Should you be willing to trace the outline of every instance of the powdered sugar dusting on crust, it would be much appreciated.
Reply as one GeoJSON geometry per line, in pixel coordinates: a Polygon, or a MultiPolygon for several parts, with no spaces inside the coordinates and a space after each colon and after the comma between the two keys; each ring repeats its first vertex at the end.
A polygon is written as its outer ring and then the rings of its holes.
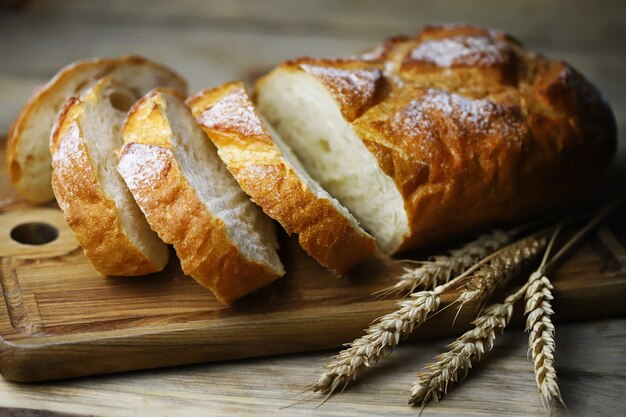
{"type": "Polygon", "coordinates": [[[442,123],[452,128],[457,129],[464,133],[477,132],[482,135],[489,134],[491,129],[497,124],[498,134],[505,137],[512,133],[513,126],[506,119],[504,109],[499,105],[487,100],[470,99],[457,94],[452,94],[436,89],[429,89],[422,96],[413,100],[394,115],[391,121],[391,127],[396,133],[425,145],[437,135],[445,134],[445,129],[442,130],[442,123]]]}
{"type": "Polygon", "coordinates": [[[341,69],[305,64],[299,65],[303,70],[319,79],[332,92],[344,111],[350,109],[351,116],[355,116],[361,111],[363,106],[370,102],[374,96],[376,92],[377,85],[382,76],[382,72],[378,69],[341,69]]]}
{"type": "Polygon", "coordinates": [[[431,64],[440,67],[447,68],[457,66],[479,66],[486,67],[506,64],[508,59],[509,47],[505,42],[498,41],[488,36],[455,36],[455,37],[431,40],[426,41],[421,43],[408,54],[408,58],[409,62],[419,62],[431,64]]]}
{"type": "MultiPolygon", "coordinates": [[[[57,148],[52,157],[52,163],[55,174],[58,178],[71,178],[81,165],[86,174],[84,175],[93,175],[91,164],[82,164],[82,160],[85,156],[86,151],[81,144],[81,134],[79,125],[74,120],[71,124],[60,140],[57,148]]],[[[60,207],[64,210],[67,208],[68,201],[81,190],[76,188],[79,183],[75,181],[65,180],[63,184],[64,192],[70,198],[57,198],[60,207]]]]}
{"type": "Polygon", "coordinates": [[[61,164],[67,161],[76,162],[81,151],[80,146],[80,128],[76,122],[72,122],[67,130],[62,137],[52,158],[55,164],[61,164]]]}
{"type": "Polygon", "coordinates": [[[267,136],[268,134],[261,122],[251,102],[243,89],[237,88],[216,102],[202,113],[197,119],[200,123],[208,128],[223,131],[229,131],[246,136],[267,136]]]}
{"type": "MultiPolygon", "coordinates": [[[[172,159],[173,155],[169,150],[158,146],[130,143],[123,149],[118,167],[118,171],[131,191],[142,189],[154,189],[163,174],[167,166],[167,161],[172,159]]],[[[136,198],[139,194],[134,194],[136,198]]]]}

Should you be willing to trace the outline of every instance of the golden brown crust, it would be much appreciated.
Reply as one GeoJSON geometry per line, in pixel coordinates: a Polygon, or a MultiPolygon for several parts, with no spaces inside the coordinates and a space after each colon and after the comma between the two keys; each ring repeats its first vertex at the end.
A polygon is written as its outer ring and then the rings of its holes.
{"type": "MultiPolygon", "coordinates": [[[[304,59],[287,62],[265,77],[271,77],[283,71],[303,71],[303,60],[331,69],[344,67],[347,60],[352,67],[364,66],[382,71],[384,80],[377,84],[378,91],[368,94],[380,98],[350,109],[337,98],[343,114],[377,160],[382,170],[393,179],[404,200],[411,230],[398,250],[407,250],[441,242],[492,224],[517,220],[550,209],[584,195],[606,169],[616,148],[616,127],[611,109],[593,85],[564,62],[549,60],[527,49],[509,35],[467,25],[426,26],[415,38],[394,38],[369,53],[341,59],[304,59]],[[351,110],[360,115],[351,120],[351,110]]],[[[332,93],[342,85],[342,81],[319,76],[309,71],[332,93]]],[[[263,89],[264,78],[256,86],[263,89]]]]}
{"type": "Polygon", "coordinates": [[[168,94],[162,89],[156,89],[140,100],[130,111],[124,129],[124,137],[128,140],[122,150],[118,169],[150,225],[164,242],[173,244],[185,273],[191,276],[203,286],[211,290],[220,301],[227,304],[247,294],[272,282],[280,276],[277,272],[244,256],[230,239],[223,221],[211,213],[198,197],[195,191],[180,169],[172,148],[171,138],[172,130],[163,112],[163,94],[168,94]]]}
{"type": "Polygon", "coordinates": [[[356,264],[373,254],[376,249],[374,239],[348,220],[328,199],[318,197],[300,177],[273,142],[270,134],[259,117],[241,83],[235,82],[226,84],[211,90],[206,90],[186,100],[201,127],[218,148],[220,156],[242,188],[265,213],[280,223],[288,233],[297,233],[301,247],[324,266],[340,275],[356,264]]]}
{"type": "Polygon", "coordinates": [[[100,183],[88,149],[85,144],[84,133],[82,128],[84,104],[79,98],[69,98],[62,110],[52,136],[51,145],[53,171],[52,176],[52,186],[58,203],[68,224],[86,255],[96,270],[103,275],[126,276],[144,275],[161,270],[166,264],[156,265],[132,242],[124,229],[114,201],[105,195],[100,183]]]}
{"type": "Polygon", "coordinates": [[[114,58],[100,58],[84,60],[73,63],[63,68],[48,82],[36,90],[13,122],[7,137],[6,156],[6,161],[9,177],[13,185],[19,193],[33,203],[41,203],[51,200],[53,196],[52,191],[47,184],[49,173],[30,172],[32,162],[37,156],[23,149],[22,136],[25,130],[40,123],[40,113],[46,110],[45,106],[58,105],[57,109],[46,109],[56,114],[60,110],[67,97],[79,95],[83,90],[98,79],[103,77],[120,67],[129,66],[145,67],[162,74],[163,80],[162,84],[175,86],[179,91],[186,92],[187,88],[186,81],[169,68],[139,56],[130,55],[114,58]],[[53,103],[55,96],[65,90],[75,79],[83,74],[93,72],[90,80],[80,84],[75,89],[59,99],[58,103],[53,103]]]}

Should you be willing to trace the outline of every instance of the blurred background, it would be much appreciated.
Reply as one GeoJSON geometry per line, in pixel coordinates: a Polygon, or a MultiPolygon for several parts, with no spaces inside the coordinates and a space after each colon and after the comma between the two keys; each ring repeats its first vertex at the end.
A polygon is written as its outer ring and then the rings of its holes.
{"type": "Polygon", "coordinates": [[[569,0],[491,0],[469,1],[432,0],[341,1],[329,0],[175,0],[115,0],[101,1],[67,0],[0,0],[0,136],[4,136],[12,120],[35,87],[44,82],[63,66],[78,59],[134,53],[144,55],[173,67],[190,81],[192,92],[233,79],[242,79],[248,82],[283,60],[302,55],[330,56],[354,53],[371,47],[384,38],[396,34],[414,34],[423,24],[443,22],[467,22],[501,29],[511,33],[528,46],[550,56],[566,59],[596,83],[613,105],[622,133],[626,122],[626,0],[573,1],[569,0]]]}

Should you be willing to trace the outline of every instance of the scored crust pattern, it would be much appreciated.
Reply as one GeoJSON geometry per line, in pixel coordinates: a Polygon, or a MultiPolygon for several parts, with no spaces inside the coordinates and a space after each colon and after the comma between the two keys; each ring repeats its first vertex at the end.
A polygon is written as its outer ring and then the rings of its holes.
{"type": "Polygon", "coordinates": [[[392,178],[404,200],[410,229],[398,251],[431,245],[491,224],[518,220],[567,203],[587,192],[607,167],[616,147],[616,125],[610,107],[595,87],[565,61],[551,60],[525,48],[516,40],[505,33],[467,25],[426,26],[416,37],[393,37],[370,51],[358,55],[328,59],[304,57],[285,63],[257,83],[257,91],[263,88],[264,80],[282,71],[303,71],[317,78],[334,97],[343,115],[376,159],[382,171],[392,178]]]}

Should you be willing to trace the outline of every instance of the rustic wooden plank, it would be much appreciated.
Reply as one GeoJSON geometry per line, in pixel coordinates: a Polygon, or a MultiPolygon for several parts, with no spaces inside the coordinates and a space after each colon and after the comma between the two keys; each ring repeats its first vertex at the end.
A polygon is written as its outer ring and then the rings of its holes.
{"type": "MultiPolygon", "coordinates": [[[[363,379],[318,409],[320,397],[314,397],[306,403],[284,409],[280,408],[292,403],[298,391],[314,379],[314,373],[331,352],[234,361],[151,371],[132,372],[119,376],[105,376],[38,384],[16,384],[0,380],[0,403],[5,407],[48,410],[54,412],[117,417],[168,415],[172,417],[218,415],[231,416],[372,416],[389,415],[415,417],[417,410],[406,405],[409,384],[414,380],[416,372],[436,354],[442,352],[449,338],[424,342],[411,342],[403,345],[381,365],[364,375],[363,379]]],[[[557,326],[557,367],[562,394],[573,416],[621,416],[626,414],[626,404],[623,399],[626,382],[626,320],[615,319],[596,322],[557,326]]],[[[444,402],[430,406],[424,411],[423,416],[543,416],[543,410],[537,393],[531,366],[526,357],[527,336],[520,330],[509,329],[497,340],[494,348],[462,384],[454,388],[444,402]]],[[[15,412],[20,417],[29,415],[15,412]]]]}

